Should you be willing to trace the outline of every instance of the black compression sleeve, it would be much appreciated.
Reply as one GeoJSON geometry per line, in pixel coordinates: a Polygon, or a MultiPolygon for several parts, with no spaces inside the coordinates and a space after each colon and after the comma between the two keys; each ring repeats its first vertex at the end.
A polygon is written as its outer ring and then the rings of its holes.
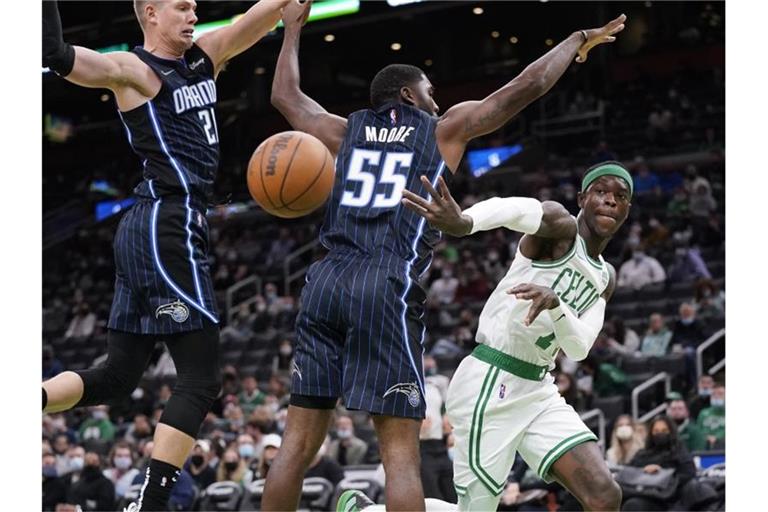
{"type": "Polygon", "coordinates": [[[74,66],[75,56],[75,51],[73,47],[63,41],[61,22],[56,1],[43,1],[43,65],[48,67],[60,75],[65,76],[69,74],[74,66]]]}

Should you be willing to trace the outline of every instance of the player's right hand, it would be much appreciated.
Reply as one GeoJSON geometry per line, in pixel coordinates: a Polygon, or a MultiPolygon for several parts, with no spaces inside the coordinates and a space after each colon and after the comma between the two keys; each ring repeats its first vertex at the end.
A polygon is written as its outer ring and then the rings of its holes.
{"type": "Polygon", "coordinates": [[[281,17],[285,27],[300,27],[305,24],[309,16],[312,4],[312,0],[296,0],[290,2],[283,8],[281,17]]]}
{"type": "Polygon", "coordinates": [[[407,190],[403,190],[403,197],[401,201],[404,206],[423,217],[434,227],[450,235],[458,237],[464,236],[470,233],[472,226],[472,219],[468,216],[463,214],[461,209],[452,196],[442,177],[438,177],[438,183],[439,192],[434,188],[426,176],[421,176],[421,183],[431,196],[431,202],[424,198],[407,190]]]}
{"type": "Polygon", "coordinates": [[[613,36],[617,33],[623,30],[626,19],[626,15],[622,14],[604,26],[599,28],[587,30],[583,31],[586,35],[587,39],[579,49],[577,53],[576,62],[581,63],[586,62],[588,52],[594,47],[601,44],[614,42],[616,38],[613,36]]]}
{"type": "Polygon", "coordinates": [[[556,293],[550,288],[543,286],[530,283],[523,283],[510,288],[506,293],[514,296],[519,300],[531,300],[532,302],[527,315],[524,321],[524,325],[529,326],[533,323],[540,313],[546,309],[552,309],[558,306],[560,302],[556,293]]]}

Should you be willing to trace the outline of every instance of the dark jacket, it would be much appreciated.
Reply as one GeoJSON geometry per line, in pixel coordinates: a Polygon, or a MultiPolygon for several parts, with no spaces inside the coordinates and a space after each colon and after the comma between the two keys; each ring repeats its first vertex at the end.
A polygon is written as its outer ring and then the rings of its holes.
{"type": "Polygon", "coordinates": [[[72,484],[67,493],[67,503],[76,505],[80,505],[83,511],[99,511],[114,510],[115,506],[115,490],[113,482],[103,475],[100,469],[86,467],[82,471],[78,480],[72,484]]]}
{"type": "Polygon", "coordinates": [[[646,448],[639,451],[629,463],[630,466],[641,467],[652,464],[656,464],[664,468],[675,468],[678,479],[678,490],[685,484],[696,476],[696,469],[691,455],[685,447],[678,442],[666,449],[662,449],[658,447],[651,449],[646,448]]]}

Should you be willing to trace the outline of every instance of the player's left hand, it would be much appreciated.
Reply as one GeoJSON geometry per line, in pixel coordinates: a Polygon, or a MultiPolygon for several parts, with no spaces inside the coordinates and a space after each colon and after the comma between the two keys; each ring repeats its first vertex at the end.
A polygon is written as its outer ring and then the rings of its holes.
{"type": "Polygon", "coordinates": [[[506,294],[514,295],[519,300],[531,300],[532,304],[524,321],[524,325],[529,326],[533,323],[540,313],[546,309],[552,309],[558,306],[560,302],[556,293],[550,288],[530,283],[523,283],[507,290],[506,294]]]}
{"type": "Polygon", "coordinates": [[[472,227],[472,219],[468,216],[463,214],[461,209],[452,196],[442,177],[438,178],[437,184],[440,192],[435,189],[426,176],[421,176],[421,182],[432,198],[431,202],[407,190],[403,190],[401,203],[406,207],[423,217],[434,227],[452,236],[460,237],[468,234],[472,227]]]}
{"type": "Polygon", "coordinates": [[[583,63],[587,60],[587,54],[595,46],[606,43],[611,43],[615,41],[614,35],[623,30],[625,26],[626,15],[622,14],[604,26],[596,29],[585,30],[587,39],[579,49],[577,53],[576,62],[583,63]]]}

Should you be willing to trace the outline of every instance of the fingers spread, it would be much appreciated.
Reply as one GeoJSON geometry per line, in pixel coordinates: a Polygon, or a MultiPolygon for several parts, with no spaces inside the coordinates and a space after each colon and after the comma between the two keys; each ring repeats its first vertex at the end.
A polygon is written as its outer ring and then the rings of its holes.
{"type": "Polygon", "coordinates": [[[440,202],[442,199],[441,195],[436,191],[426,176],[422,176],[421,181],[423,185],[428,192],[436,202],[440,202]]]}
{"type": "Polygon", "coordinates": [[[433,206],[430,202],[418,195],[411,192],[407,190],[403,190],[402,195],[403,199],[407,199],[412,203],[414,203],[419,206],[423,209],[428,211],[432,210],[433,206]]]}
{"type": "Polygon", "coordinates": [[[402,198],[401,202],[405,207],[414,212],[424,217],[426,217],[430,212],[422,207],[406,198],[402,198]]]}

